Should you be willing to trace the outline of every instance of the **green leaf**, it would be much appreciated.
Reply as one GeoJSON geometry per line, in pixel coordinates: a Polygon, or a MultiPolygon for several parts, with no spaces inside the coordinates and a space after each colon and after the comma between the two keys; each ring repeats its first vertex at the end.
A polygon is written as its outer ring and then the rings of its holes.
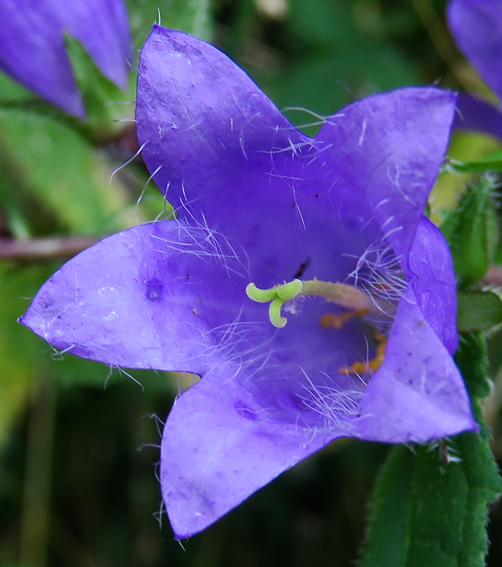
{"type": "Polygon", "coordinates": [[[413,454],[406,446],[396,446],[391,450],[387,459],[383,466],[377,481],[371,507],[371,519],[368,530],[366,546],[363,558],[358,567],[375,567],[384,566],[401,567],[406,565],[407,545],[407,524],[406,520],[408,515],[414,460],[413,454]]]}
{"type": "Polygon", "coordinates": [[[110,185],[109,180],[112,169],[101,152],[95,149],[75,131],[63,124],[31,111],[20,109],[0,109],[0,202],[8,208],[26,212],[30,216],[31,226],[38,226],[38,234],[47,233],[47,226],[53,231],[54,219],[61,229],[83,234],[101,234],[136,224],[134,212],[128,208],[128,192],[116,176],[110,185]],[[48,221],[42,226],[44,216],[48,221]]]}
{"type": "Polygon", "coordinates": [[[480,280],[485,274],[494,255],[499,239],[499,231],[493,194],[495,190],[495,180],[490,177],[485,177],[465,193],[457,207],[448,217],[441,228],[451,248],[456,274],[459,281],[459,287],[463,288],[480,280]]]}
{"type": "Polygon", "coordinates": [[[455,356],[455,359],[461,371],[469,391],[473,405],[475,416],[479,423],[483,423],[480,401],[490,394],[491,388],[488,373],[488,359],[486,339],[484,334],[480,332],[461,333],[459,344],[459,348],[455,356]]]}
{"type": "Polygon", "coordinates": [[[461,173],[480,173],[490,171],[502,171],[502,150],[499,150],[489,155],[481,158],[462,162],[458,161],[450,161],[445,168],[446,171],[453,171],[461,173]]]}
{"type": "Polygon", "coordinates": [[[83,98],[87,115],[85,120],[87,126],[96,138],[105,138],[115,134],[125,127],[123,123],[118,121],[127,117],[132,117],[132,110],[124,103],[135,99],[133,92],[124,92],[114,83],[105,76],[97,66],[84,47],[81,42],[69,35],[65,34],[64,39],[67,52],[71,63],[77,86],[83,98]]]}
{"type": "Polygon", "coordinates": [[[210,17],[209,10],[210,4],[209,0],[169,0],[164,4],[165,8],[161,15],[163,25],[170,28],[182,30],[201,39],[209,40],[212,36],[212,23],[210,17]]]}
{"type": "Polygon", "coordinates": [[[138,48],[142,46],[155,21],[165,27],[184,31],[209,42],[213,34],[213,29],[210,11],[210,0],[164,0],[161,4],[156,0],[126,0],[134,43],[138,48]]]}
{"type": "Polygon", "coordinates": [[[392,449],[376,483],[366,545],[359,567],[484,567],[488,543],[486,534],[487,506],[498,498],[502,491],[502,482],[489,446],[489,432],[483,421],[480,399],[489,393],[486,366],[486,344],[481,332],[463,335],[457,358],[457,362],[465,378],[473,400],[473,408],[480,425],[480,433],[465,433],[448,441],[447,449],[450,461],[447,465],[441,457],[441,450],[422,445],[413,452],[406,446],[397,446],[392,449]]]}
{"type": "Polygon", "coordinates": [[[492,290],[486,291],[460,291],[458,294],[458,305],[457,324],[459,331],[463,332],[476,331],[483,331],[493,330],[502,324],[502,300],[498,293],[492,290]]]}
{"type": "Polygon", "coordinates": [[[6,100],[24,100],[33,98],[35,95],[19,84],[6,75],[0,72],[0,103],[6,100]]]}
{"type": "Polygon", "coordinates": [[[465,433],[449,443],[449,452],[460,461],[444,464],[440,459],[438,450],[420,446],[414,455],[407,446],[398,446],[393,448],[383,468],[376,487],[366,548],[359,567],[460,567],[483,567],[488,544],[485,532],[487,517],[487,505],[498,497],[502,491],[502,484],[486,439],[479,434],[465,433]]]}

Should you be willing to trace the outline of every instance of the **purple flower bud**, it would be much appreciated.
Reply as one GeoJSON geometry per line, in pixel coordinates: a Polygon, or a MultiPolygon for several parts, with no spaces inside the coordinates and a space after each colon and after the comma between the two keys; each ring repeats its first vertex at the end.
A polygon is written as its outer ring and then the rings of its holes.
{"type": "Polygon", "coordinates": [[[447,8],[447,18],[450,29],[459,47],[487,83],[500,98],[502,98],[502,3],[498,0],[451,0],[447,8]]]}
{"type": "MultiPolygon", "coordinates": [[[[452,34],[461,50],[497,96],[502,100],[502,3],[498,0],[451,0],[447,7],[447,21],[452,34]]],[[[471,130],[477,130],[502,138],[502,113],[492,105],[480,99],[467,94],[460,94],[458,101],[459,114],[455,122],[455,127],[471,130]]]]}
{"type": "Polygon", "coordinates": [[[73,75],[69,59],[66,53],[63,34],[67,33],[81,42],[105,76],[122,88],[126,88],[131,49],[131,42],[126,10],[121,0],[1,0],[0,5],[0,68],[21,83],[52,103],[69,113],[81,117],[85,117],[85,109],[73,75]]]}
{"type": "Polygon", "coordinates": [[[111,236],[68,262],[43,286],[21,321],[58,349],[115,366],[192,372],[203,378],[177,400],[167,420],[162,441],[160,479],[168,514],[178,539],[199,532],[290,467],[341,436],[391,443],[420,442],[477,429],[466,388],[452,357],[457,345],[455,280],[450,252],[440,231],[421,214],[446,152],[455,105],[455,94],[436,88],[406,88],[361,99],[326,119],[315,139],[298,131],[240,68],[215,48],[188,35],[156,26],[145,44],[140,59],[136,118],[143,157],[157,184],[178,211],[177,219],[139,226],[111,236]],[[287,316],[287,323],[272,325],[264,302],[273,301],[287,316]]]}

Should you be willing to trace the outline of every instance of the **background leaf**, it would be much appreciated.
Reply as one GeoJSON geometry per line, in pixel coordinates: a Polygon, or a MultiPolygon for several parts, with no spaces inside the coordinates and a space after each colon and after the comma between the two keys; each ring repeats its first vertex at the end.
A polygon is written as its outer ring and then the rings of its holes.
{"type": "MultiPolygon", "coordinates": [[[[366,545],[359,567],[450,567],[484,567],[488,544],[486,533],[487,506],[498,498],[502,492],[502,480],[489,446],[488,428],[481,422],[481,433],[467,433],[440,442],[440,449],[422,445],[411,451],[409,447],[397,446],[391,452],[376,485],[366,545]]],[[[458,357],[459,366],[468,380],[477,420],[483,419],[479,399],[489,393],[486,371],[486,348],[481,334],[464,335],[458,357]]]]}
{"type": "Polygon", "coordinates": [[[67,53],[71,63],[78,89],[82,95],[86,111],[85,124],[91,135],[97,139],[105,139],[109,137],[118,136],[125,123],[119,121],[125,118],[133,119],[133,110],[131,102],[135,97],[135,76],[133,80],[129,92],[124,92],[101,72],[80,41],[66,34],[64,38],[67,53]]]}
{"type": "Polygon", "coordinates": [[[458,303],[457,324],[459,331],[463,332],[474,331],[485,331],[497,329],[502,323],[502,301],[497,291],[493,290],[488,290],[484,291],[462,291],[458,293],[458,303]]]}
{"type": "Polygon", "coordinates": [[[482,178],[474,185],[466,191],[455,210],[451,212],[441,227],[443,233],[449,243],[460,288],[463,288],[479,281],[486,273],[496,251],[500,233],[496,211],[496,204],[493,196],[497,186],[497,180],[492,176],[487,176],[482,178]]]}
{"type": "Polygon", "coordinates": [[[131,209],[127,207],[129,200],[125,186],[116,177],[108,184],[113,168],[103,155],[78,133],[66,125],[32,111],[21,109],[0,109],[0,179],[0,200],[22,206],[31,212],[33,224],[39,226],[40,233],[44,234],[43,222],[48,225],[55,221],[64,232],[70,230],[78,234],[101,234],[135,224],[136,220],[131,209]]]}
{"type": "Polygon", "coordinates": [[[447,166],[455,171],[462,173],[480,173],[490,171],[502,171],[502,150],[501,150],[484,157],[463,162],[450,161],[447,166]]]}

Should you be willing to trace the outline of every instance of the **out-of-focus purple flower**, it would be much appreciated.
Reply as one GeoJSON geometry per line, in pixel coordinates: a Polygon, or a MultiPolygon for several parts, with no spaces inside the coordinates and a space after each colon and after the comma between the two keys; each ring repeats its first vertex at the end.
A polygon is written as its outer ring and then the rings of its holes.
{"type": "Polygon", "coordinates": [[[0,5],[0,68],[15,79],[47,100],[71,114],[81,117],[85,116],[84,105],[76,84],[64,43],[64,33],[69,34],[81,42],[105,76],[122,88],[126,88],[131,49],[131,42],[126,9],[121,0],[1,0],[0,5]]]}
{"type": "MultiPolygon", "coordinates": [[[[447,19],[449,27],[459,47],[484,80],[498,97],[502,100],[502,3],[498,0],[451,0],[447,7],[447,19]]],[[[458,99],[459,116],[455,119],[455,127],[471,130],[482,131],[502,138],[502,111],[489,103],[462,92],[458,99]]]]}
{"type": "Polygon", "coordinates": [[[477,428],[464,384],[451,355],[457,348],[455,279],[449,250],[438,229],[421,214],[447,148],[456,95],[436,88],[407,88],[357,101],[326,120],[314,139],[298,131],[241,69],[215,48],[186,34],[155,27],[144,47],[140,60],[136,115],[143,156],[159,188],[176,207],[178,218],[135,227],[107,238],[67,263],[43,286],[21,321],[58,349],[115,366],[191,372],[203,379],[178,398],[166,422],[161,449],[161,486],[168,513],[178,539],[199,532],[290,467],[337,438],[345,436],[391,443],[422,442],[477,428]],[[284,304],[289,323],[279,330],[269,322],[266,306],[250,300],[244,291],[250,282],[263,289],[297,279],[313,287],[323,281],[343,283],[350,294],[370,300],[365,311],[351,298],[343,307],[322,297],[300,296],[284,304]]]}

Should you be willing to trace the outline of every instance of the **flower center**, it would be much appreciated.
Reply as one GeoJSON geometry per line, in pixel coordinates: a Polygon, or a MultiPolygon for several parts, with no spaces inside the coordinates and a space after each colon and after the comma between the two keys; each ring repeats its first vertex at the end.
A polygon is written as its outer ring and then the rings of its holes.
{"type": "MultiPolygon", "coordinates": [[[[306,281],[295,279],[290,282],[274,286],[268,289],[258,289],[254,283],[247,284],[246,293],[251,300],[261,303],[269,303],[269,315],[271,323],[278,328],[284,327],[288,320],[281,316],[281,310],[283,305],[296,298],[307,296],[315,296],[322,297],[339,306],[352,310],[352,314],[348,313],[344,316],[332,316],[341,318],[337,323],[341,326],[347,320],[356,314],[360,316],[370,313],[385,313],[389,307],[388,302],[383,301],[354,286],[336,282],[326,282],[315,279],[306,281]]],[[[339,326],[335,323],[331,324],[321,321],[322,326],[339,326]]]]}
{"type": "MultiPolygon", "coordinates": [[[[254,283],[247,284],[246,293],[254,302],[269,303],[269,317],[271,322],[275,327],[282,328],[286,325],[287,319],[281,315],[282,307],[287,303],[297,298],[307,296],[318,296],[349,310],[345,313],[339,314],[328,313],[322,316],[320,322],[322,327],[341,329],[345,323],[355,317],[363,317],[371,313],[378,314],[390,314],[394,307],[390,302],[351,285],[334,282],[320,281],[316,279],[307,281],[295,279],[293,281],[274,286],[268,289],[258,289],[254,283]]],[[[375,357],[366,361],[357,361],[349,366],[344,366],[339,369],[340,373],[359,376],[375,372],[383,362],[386,345],[386,338],[381,332],[377,331],[373,335],[377,344],[375,357]]]]}

